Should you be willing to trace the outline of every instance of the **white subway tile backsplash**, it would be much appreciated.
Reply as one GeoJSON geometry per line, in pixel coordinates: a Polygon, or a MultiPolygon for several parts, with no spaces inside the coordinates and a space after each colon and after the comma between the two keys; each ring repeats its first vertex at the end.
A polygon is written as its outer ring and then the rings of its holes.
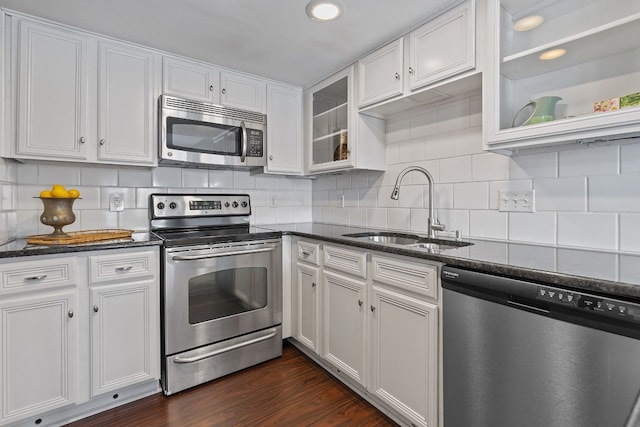
{"type": "Polygon", "coordinates": [[[104,210],[83,210],[79,212],[79,219],[83,230],[110,229],[108,228],[114,229],[118,228],[118,216],[117,212],[112,212],[104,210]]]}
{"type": "Polygon", "coordinates": [[[434,109],[422,109],[413,113],[410,118],[410,132],[409,138],[420,138],[436,134],[438,133],[438,112],[434,109]]]}
{"type": "Polygon", "coordinates": [[[519,266],[551,271],[556,271],[556,249],[544,246],[522,245],[513,243],[509,245],[508,251],[510,264],[519,266]]]}
{"type": "Polygon", "coordinates": [[[255,177],[255,188],[258,189],[277,190],[277,177],[268,175],[259,175],[255,177]]]}
{"type": "MultiPolygon", "coordinates": [[[[425,187],[421,185],[408,185],[406,186],[402,186],[400,191],[399,198],[397,202],[397,207],[404,208],[421,208],[425,206],[425,187]]],[[[379,197],[390,197],[391,192],[393,187],[380,187],[386,192],[379,197]]]]}
{"type": "Polygon", "coordinates": [[[217,189],[234,189],[234,178],[233,171],[221,170],[209,170],[209,187],[217,189]]]}
{"type": "Polygon", "coordinates": [[[348,225],[349,223],[349,215],[350,209],[348,208],[337,208],[335,211],[335,223],[337,224],[341,224],[348,225]]]}
{"type": "Polygon", "coordinates": [[[454,184],[454,209],[488,209],[489,199],[489,182],[474,182],[472,183],[464,183],[454,184]]]}
{"type": "Polygon", "coordinates": [[[426,233],[427,231],[427,227],[428,209],[410,209],[410,230],[415,232],[426,233]]]}
{"type": "Polygon", "coordinates": [[[582,149],[562,151],[559,152],[559,176],[588,176],[595,175],[614,174],[618,173],[619,157],[619,146],[615,145],[588,147],[582,149]]]}
{"type": "MultiPolygon", "coordinates": [[[[16,221],[17,229],[18,230],[17,235],[19,237],[25,237],[31,235],[40,234],[39,227],[41,226],[40,219],[40,215],[43,210],[41,206],[38,210],[21,209],[16,221]]],[[[50,227],[48,227],[50,233],[54,230],[50,227]]]]}
{"type": "MultiPolygon", "coordinates": [[[[85,167],[81,167],[80,171],[81,177],[81,184],[84,186],[118,186],[119,172],[117,168],[89,166],[85,167]]],[[[147,183],[142,186],[149,186],[149,184],[147,183]]],[[[128,184],[120,184],[124,186],[128,186],[128,184]]],[[[148,173],[150,177],[150,172],[148,172],[148,173]]]]}
{"type": "Polygon", "coordinates": [[[351,174],[347,173],[343,173],[343,174],[338,175],[336,179],[336,184],[338,189],[348,189],[352,188],[351,179],[351,174]]]}
{"type": "Polygon", "coordinates": [[[535,191],[535,209],[538,211],[574,211],[583,212],[587,210],[587,179],[584,177],[577,177],[573,178],[542,178],[533,180],[533,188],[535,191]]]}
{"type": "Polygon", "coordinates": [[[366,211],[366,221],[367,227],[378,228],[387,228],[387,209],[377,208],[368,208],[366,211]]]}
{"type": "Polygon", "coordinates": [[[323,191],[315,190],[317,191],[313,191],[312,196],[313,200],[312,201],[312,205],[315,206],[327,206],[329,203],[329,192],[327,191],[323,191]]]}
{"type": "MultiPolygon", "coordinates": [[[[349,216],[350,220],[349,225],[353,226],[362,227],[367,227],[367,209],[359,207],[350,207],[349,210],[349,216]]],[[[315,222],[315,215],[314,220],[315,222]]]]}
{"type": "Polygon", "coordinates": [[[511,212],[509,215],[509,240],[523,242],[527,242],[547,244],[556,244],[556,214],[552,212],[543,212],[531,213],[511,212]]]}
{"type": "MultiPolygon", "coordinates": [[[[440,222],[446,226],[446,230],[452,231],[455,230],[460,230],[463,236],[470,236],[470,216],[468,210],[461,210],[455,209],[451,210],[447,209],[437,209],[436,215],[440,222]]],[[[426,215],[425,220],[426,222],[426,215]]]]}
{"type": "MultiPolygon", "coordinates": [[[[399,205],[399,200],[395,200],[391,199],[391,195],[393,190],[392,186],[377,187],[378,193],[378,197],[377,206],[384,208],[397,208],[399,205]]],[[[404,192],[405,188],[403,188],[401,192],[401,197],[404,192]]]]}
{"type": "MultiPolygon", "coordinates": [[[[73,207],[74,211],[76,210],[91,209],[101,209],[101,194],[99,187],[89,186],[82,186],[77,188],[80,192],[80,198],[75,201],[73,207]]],[[[135,198],[133,198],[131,203],[128,207],[135,207],[135,198]]]]}
{"type": "MultiPolygon", "coordinates": [[[[145,169],[120,169],[118,172],[118,182],[117,186],[126,187],[147,187],[151,186],[153,181],[152,176],[152,171],[145,169]]],[[[101,184],[99,185],[106,186],[110,184],[101,184]]],[[[176,183],[172,184],[176,186],[176,183]]]]}
{"type": "Polygon", "coordinates": [[[581,251],[562,248],[557,249],[557,259],[558,269],[564,273],[590,277],[608,280],[616,280],[617,274],[616,254],[605,254],[598,252],[591,253],[586,251],[581,251]]]}
{"type": "Polygon", "coordinates": [[[623,174],[640,172],[640,143],[634,143],[632,144],[626,144],[620,146],[621,172],[623,174]]]}
{"type": "Polygon", "coordinates": [[[398,230],[408,230],[410,227],[410,217],[411,209],[389,209],[387,217],[387,228],[398,230]]]}
{"type": "Polygon", "coordinates": [[[558,238],[558,245],[567,246],[608,249],[614,250],[618,248],[618,223],[616,214],[584,213],[569,213],[561,212],[557,214],[558,238]]]}
{"type": "Polygon", "coordinates": [[[470,110],[468,98],[459,100],[440,105],[437,109],[438,118],[437,129],[438,133],[444,133],[451,132],[469,127],[469,114],[470,110]]]}
{"type": "Polygon", "coordinates": [[[472,181],[472,167],[471,156],[462,156],[460,157],[449,158],[440,160],[439,174],[440,176],[439,182],[444,183],[467,182],[472,181]]]}
{"type": "MultiPolygon", "coordinates": [[[[387,182],[386,177],[386,173],[384,172],[372,171],[368,173],[368,185],[371,187],[379,187],[386,184],[387,182]]],[[[391,183],[389,183],[389,185],[394,185],[391,183]]]]}
{"type": "Polygon", "coordinates": [[[173,188],[182,186],[181,170],[180,168],[172,167],[158,167],[153,170],[152,175],[152,185],[155,187],[160,187],[173,188]]]}
{"type": "Polygon", "coordinates": [[[355,171],[351,173],[351,181],[352,183],[351,188],[370,188],[369,182],[368,171],[355,171]]]}
{"type": "Polygon", "coordinates": [[[359,207],[377,207],[378,189],[374,188],[361,188],[357,191],[359,191],[359,207]]]}
{"type": "Polygon", "coordinates": [[[118,227],[124,229],[131,229],[135,231],[141,232],[145,232],[149,230],[149,226],[148,211],[145,209],[125,209],[124,211],[118,212],[118,227]]]}
{"type": "MultiPolygon", "coordinates": [[[[436,184],[434,188],[434,207],[438,209],[454,209],[454,184],[436,184]]],[[[425,207],[428,203],[428,190],[429,189],[425,188],[425,207]]]]}
{"type": "Polygon", "coordinates": [[[386,140],[387,144],[396,143],[410,138],[410,132],[411,126],[409,117],[403,117],[396,119],[392,119],[387,122],[386,131],[386,140]]]}
{"type": "Polygon", "coordinates": [[[41,185],[21,185],[18,192],[17,199],[17,210],[39,209],[43,210],[43,205],[41,201],[37,198],[40,192],[45,189],[49,189],[49,187],[45,188],[41,185]]]}
{"type": "Polygon", "coordinates": [[[249,171],[241,171],[237,170],[233,171],[234,179],[234,189],[251,189],[255,188],[255,177],[251,175],[249,171]]]}
{"type": "Polygon", "coordinates": [[[482,129],[480,125],[478,127],[460,130],[454,134],[454,139],[455,155],[459,156],[471,154],[482,153],[483,152],[482,139],[482,129]]]}
{"type": "Polygon", "coordinates": [[[421,161],[425,159],[425,144],[423,138],[417,138],[408,140],[399,143],[399,160],[401,163],[410,162],[421,161]]]}
{"type": "Polygon", "coordinates": [[[55,183],[61,184],[67,187],[71,187],[80,185],[80,168],[76,166],[68,167],[70,166],[50,165],[39,165],[38,170],[38,184],[51,187],[55,183]]]}
{"type": "MultiPolygon", "coordinates": [[[[291,190],[295,190],[296,188],[296,182],[298,179],[292,179],[285,177],[272,176],[276,179],[276,184],[275,188],[278,190],[284,190],[286,191],[291,190]]],[[[309,190],[311,190],[311,186],[309,183],[309,190]]],[[[306,182],[309,180],[299,180],[302,181],[306,182]]]]}
{"type": "Polygon", "coordinates": [[[503,155],[491,153],[485,153],[483,154],[477,154],[472,156],[472,180],[477,181],[504,180],[508,179],[509,166],[510,158],[503,155]]]}
{"type": "Polygon", "coordinates": [[[209,188],[209,174],[207,170],[195,169],[182,169],[182,186],[192,188],[209,188]]]}
{"type": "Polygon", "coordinates": [[[399,146],[400,144],[397,142],[394,143],[387,143],[385,148],[387,165],[388,164],[400,163],[399,162],[399,155],[400,151],[399,146]]]}
{"type": "Polygon", "coordinates": [[[509,174],[510,179],[523,179],[547,177],[558,177],[558,152],[551,152],[546,153],[514,156],[511,160],[509,174]]]}
{"type": "Polygon", "coordinates": [[[147,209],[149,204],[149,196],[154,193],[165,193],[164,189],[160,188],[137,188],[135,197],[136,201],[135,207],[141,209],[147,209]]]}
{"type": "Polygon", "coordinates": [[[456,148],[455,139],[451,138],[451,134],[438,134],[434,135],[425,136],[425,153],[424,157],[426,160],[452,157],[456,155],[456,148]]]}
{"type": "Polygon", "coordinates": [[[488,211],[482,211],[470,210],[470,236],[475,237],[499,239],[507,239],[508,235],[507,231],[508,223],[508,216],[506,212],[488,211]]]}
{"type": "MultiPolygon", "coordinates": [[[[343,189],[345,207],[358,207],[359,205],[359,190],[357,189],[345,189],[344,191],[343,189]]],[[[314,194],[315,196],[315,191],[314,194]]]]}
{"type": "Polygon", "coordinates": [[[637,256],[619,255],[619,275],[618,279],[622,282],[628,283],[639,284],[638,279],[640,276],[640,263],[637,262],[637,256]]]}
{"type": "Polygon", "coordinates": [[[588,177],[588,183],[589,211],[596,212],[640,212],[640,174],[609,175],[588,177]]]}
{"type": "Polygon", "coordinates": [[[17,183],[23,185],[34,184],[38,184],[38,166],[34,164],[19,164],[17,168],[17,183]]]}
{"type": "Polygon", "coordinates": [[[640,252],[640,214],[619,213],[620,237],[620,250],[625,251],[640,252]]]}

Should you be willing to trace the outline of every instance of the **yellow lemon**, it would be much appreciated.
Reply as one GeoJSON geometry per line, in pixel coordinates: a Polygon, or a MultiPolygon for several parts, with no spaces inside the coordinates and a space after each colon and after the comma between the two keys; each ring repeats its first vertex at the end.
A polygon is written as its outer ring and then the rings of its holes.
{"type": "Polygon", "coordinates": [[[41,191],[39,196],[42,198],[52,198],[53,196],[51,191],[49,190],[45,190],[41,191]]]}
{"type": "Polygon", "coordinates": [[[69,194],[67,190],[63,187],[59,187],[55,187],[51,192],[54,198],[69,198],[69,194]]]}
{"type": "Polygon", "coordinates": [[[80,195],[80,194],[79,190],[75,189],[69,189],[68,192],[69,197],[74,199],[79,197],[80,195]]]}
{"type": "Polygon", "coordinates": [[[60,184],[53,184],[52,189],[52,190],[57,188],[61,188],[66,190],[64,186],[60,184]]]}

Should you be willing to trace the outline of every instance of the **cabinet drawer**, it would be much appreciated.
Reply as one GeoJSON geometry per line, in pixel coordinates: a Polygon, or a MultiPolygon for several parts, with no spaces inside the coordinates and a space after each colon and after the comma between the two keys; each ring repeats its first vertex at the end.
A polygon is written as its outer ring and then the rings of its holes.
{"type": "Polygon", "coordinates": [[[77,284],[77,262],[75,258],[67,258],[43,259],[34,258],[27,261],[12,262],[9,264],[0,264],[0,294],[61,286],[75,284],[77,284]]]}
{"type": "Polygon", "coordinates": [[[330,268],[352,274],[359,277],[366,279],[367,275],[366,268],[366,252],[346,249],[346,248],[325,245],[324,250],[324,267],[330,268]]]}
{"type": "Polygon", "coordinates": [[[145,251],[141,252],[123,253],[108,255],[91,256],[89,265],[90,271],[90,283],[97,283],[125,279],[131,279],[156,276],[158,272],[157,261],[158,255],[153,251],[145,251]]]}
{"type": "Polygon", "coordinates": [[[437,300],[438,270],[436,266],[430,265],[423,262],[414,262],[401,259],[382,257],[373,255],[372,260],[372,276],[374,281],[385,283],[421,294],[437,300]]]}
{"type": "Polygon", "coordinates": [[[298,260],[304,261],[315,265],[319,265],[320,257],[320,246],[318,243],[314,243],[302,241],[298,241],[297,246],[297,256],[298,260]]]}

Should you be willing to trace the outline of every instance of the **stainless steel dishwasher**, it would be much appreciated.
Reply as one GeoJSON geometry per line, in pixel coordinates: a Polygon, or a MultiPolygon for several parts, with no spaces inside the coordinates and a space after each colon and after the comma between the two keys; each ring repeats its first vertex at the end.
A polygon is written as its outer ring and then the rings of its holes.
{"type": "Polygon", "coordinates": [[[631,413],[640,391],[640,304],[552,286],[444,266],[441,273],[443,292],[443,353],[444,427],[627,427],[635,424],[639,418],[631,413]]]}

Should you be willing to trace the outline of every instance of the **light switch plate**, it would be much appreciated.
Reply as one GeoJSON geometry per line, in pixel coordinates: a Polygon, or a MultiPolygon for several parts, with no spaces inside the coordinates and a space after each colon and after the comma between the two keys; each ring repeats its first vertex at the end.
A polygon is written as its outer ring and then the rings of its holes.
{"type": "Polygon", "coordinates": [[[535,212],[535,190],[525,190],[513,191],[499,190],[499,211],[508,212],[535,212]]]}

